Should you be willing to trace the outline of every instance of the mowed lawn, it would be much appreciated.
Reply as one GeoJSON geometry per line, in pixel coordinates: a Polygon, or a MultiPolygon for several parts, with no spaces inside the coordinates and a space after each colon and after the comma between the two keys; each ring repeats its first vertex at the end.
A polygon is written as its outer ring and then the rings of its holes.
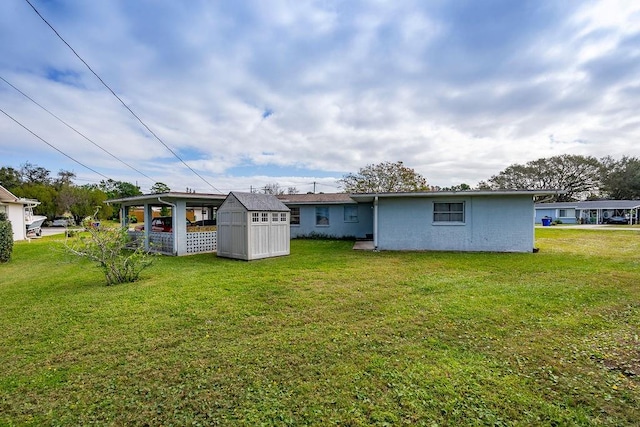
{"type": "Polygon", "coordinates": [[[12,262],[0,266],[0,425],[404,425],[640,425],[640,231],[597,231],[545,228],[536,230],[539,253],[517,254],[416,252],[355,252],[351,242],[293,240],[289,257],[248,262],[219,259],[213,254],[184,257],[159,257],[138,283],[105,287],[100,271],[87,262],[70,260],[62,250],[62,237],[15,244],[12,262]]]}

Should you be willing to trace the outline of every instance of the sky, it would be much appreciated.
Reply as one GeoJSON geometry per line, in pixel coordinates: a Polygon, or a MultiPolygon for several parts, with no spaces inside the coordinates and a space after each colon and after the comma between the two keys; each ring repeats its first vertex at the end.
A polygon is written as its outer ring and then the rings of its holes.
{"type": "Polygon", "coordinates": [[[444,187],[465,183],[473,186],[512,165],[563,154],[603,157],[640,156],[640,1],[392,0],[253,1],[157,0],[29,0],[42,16],[153,133],[139,122],[35,12],[26,0],[0,1],[0,103],[0,117],[0,166],[19,168],[26,162],[49,169],[54,176],[61,170],[75,172],[77,184],[97,183],[106,178],[138,184],[145,193],[156,182],[166,183],[172,190],[217,193],[255,189],[273,183],[302,192],[339,192],[338,179],[370,164],[401,161],[425,177],[430,185],[444,187]],[[8,82],[83,135],[79,135],[12,87],[8,82]]]}

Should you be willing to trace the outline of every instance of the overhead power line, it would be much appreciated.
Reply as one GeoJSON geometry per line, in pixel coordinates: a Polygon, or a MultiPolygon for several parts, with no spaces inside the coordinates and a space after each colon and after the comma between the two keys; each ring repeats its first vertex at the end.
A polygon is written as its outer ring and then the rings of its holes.
{"type": "Polygon", "coordinates": [[[150,180],[151,182],[155,183],[156,181],[147,175],[122,160],[114,155],[69,124],[65,121],[49,110],[43,106],[21,90],[9,82],[4,78],[0,75],[0,80],[4,81],[8,85],[52,116],[72,130],[95,146],[116,160],[138,173],[150,180]]]}
{"type": "Polygon", "coordinates": [[[220,191],[192,168],[158,136],[141,119],[104,81],[89,65],[57,31],[40,13],[29,0],[25,0],[39,17],[47,24],[56,35],[74,54],[89,70],[111,93],[140,123],[152,135],[187,168],[213,189],[219,192],[220,191]]]}
{"type": "Polygon", "coordinates": [[[56,147],[41,137],[21,123],[13,117],[0,108],[0,111],[10,119],[30,133],[34,136],[39,139],[46,144],[66,157],[78,164],[108,180],[111,178],[97,171],[77,160],[72,157],[56,147]]]}

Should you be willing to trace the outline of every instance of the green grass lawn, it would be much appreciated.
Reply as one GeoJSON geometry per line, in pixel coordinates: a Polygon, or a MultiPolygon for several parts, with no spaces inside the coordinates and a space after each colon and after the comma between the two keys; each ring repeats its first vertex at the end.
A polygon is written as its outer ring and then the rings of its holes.
{"type": "Polygon", "coordinates": [[[15,244],[12,262],[0,266],[0,425],[403,425],[640,425],[640,232],[536,228],[537,254],[355,252],[350,242],[293,240],[289,257],[248,262],[219,259],[211,254],[183,257],[159,257],[137,283],[105,287],[100,271],[87,262],[71,260],[62,251],[61,237],[15,244]]]}

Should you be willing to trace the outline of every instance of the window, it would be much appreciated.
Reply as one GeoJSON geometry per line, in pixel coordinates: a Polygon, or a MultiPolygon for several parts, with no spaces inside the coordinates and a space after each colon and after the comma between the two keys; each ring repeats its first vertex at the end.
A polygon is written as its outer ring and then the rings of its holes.
{"type": "Polygon", "coordinates": [[[269,218],[268,212],[262,212],[261,219],[262,222],[268,222],[269,218]]]}
{"type": "Polygon", "coordinates": [[[272,213],[272,222],[278,222],[279,218],[279,214],[277,213],[272,213]]]}
{"type": "Polygon", "coordinates": [[[287,218],[287,214],[285,213],[281,213],[280,216],[280,221],[282,222],[286,222],[287,218]]]}
{"type": "Polygon", "coordinates": [[[347,222],[358,222],[358,207],[356,206],[344,206],[344,221],[347,222]]]}
{"type": "Polygon", "coordinates": [[[433,205],[434,206],[433,213],[433,222],[455,222],[462,223],[465,221],[464,212],[464,202],[448,203],[435,202],[433,205]]]}
{"type": "Polygon", "coordinates": [[[258,212],[252,212],[252,223],[256,223],[260,221],[259,220],[260,216],[258,212]]]}
{"type": "Polygon", "coordinates": [[[300,223],[300,208],[298,207],[294,207],[290,208],[290,224],[293,225],[299,225],[300,223]]]}
{"type": "Polygon", "coordinates": [[[329,226],[329,207],[316,207],[316,226],[329,226]]]}
{"type": "Polygon", "coordinates": [[[559,212],[558,217],[567,218],[571,217],[575,217],[575,209],[559,209],[559,212]]]}

